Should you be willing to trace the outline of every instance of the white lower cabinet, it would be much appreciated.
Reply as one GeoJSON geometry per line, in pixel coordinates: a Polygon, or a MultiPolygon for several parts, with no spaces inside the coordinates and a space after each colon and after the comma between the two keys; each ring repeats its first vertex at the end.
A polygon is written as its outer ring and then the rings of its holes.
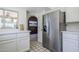
{"type": "Polygon", "coordinates": [[[79,50],[78,45],[78,41],[74,40],[63,40],[63,51],[66,52],[78,52],[78,48],[79,50]]]}
{"type": "Polygon", "coordinates": [[[19,52],[28,51],[30,48],[30,36],[29,32],[19,32],[21,33],[17,32],[19,33],[15,33],[11,34],[13,33],[6,34],[2,34],[2,36],[0,33],[0,52],[19,52]]]}
{"type": "Polygon", "coordinates": [[[0,52],[16,52],[16,41],[3,41],[5,42],[0,42],[1,43],[0,46],[0,52]]]}
{"type": "Polygon", "coordinates": [[[63,45],[62,43],[63,47],[63,52],[79,52],[79,33],[77,32],[69,32],[65,31],[67,32],[63,32],[62,38],[63,37],[62,41],[63,45]]]}
{"type": "Polygon", "coordinates": [[[0,35],[0,41],[7,40],[5,41],[16,39],[16,34],[6,34],[4,35],[0,35]]]}
{"type": "Polygon", "coordinates": [[[17,51],[28,51],[30,47],[29,42],[29,37],[25,37],[23,38],[17,39],[17,51]]]}

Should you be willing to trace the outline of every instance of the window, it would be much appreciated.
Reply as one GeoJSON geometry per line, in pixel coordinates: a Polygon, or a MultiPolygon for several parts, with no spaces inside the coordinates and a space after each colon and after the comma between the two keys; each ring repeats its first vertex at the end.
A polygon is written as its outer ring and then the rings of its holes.
{"type": "Polygon", "coordinates": [[[2,28],[3,24],[1,16],[0,19],[0,28],[2,28]]]}
{"type": "Polygon", "coordinates": [[[0,10],[0,16],[3,16],[3,10],[0,10]]]}
{"type": "Polygon", "coordinates": [[[1,10],[0,11],[0,28],[9,28],[16,29],[17,27],[18,14],[17,12],[13,11],[1,10]]]}

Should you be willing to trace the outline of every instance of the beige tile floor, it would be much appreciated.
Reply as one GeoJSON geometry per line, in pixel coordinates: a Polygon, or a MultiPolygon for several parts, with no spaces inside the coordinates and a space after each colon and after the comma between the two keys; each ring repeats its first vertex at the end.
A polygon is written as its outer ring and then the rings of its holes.
{"type": "Polygon", "coordinates": [[[50,52],[48,49],[44,48],[40,42],[35,41],[31,41],[30,43],[31,47],[31,51],[29,52],[50,52]]]}

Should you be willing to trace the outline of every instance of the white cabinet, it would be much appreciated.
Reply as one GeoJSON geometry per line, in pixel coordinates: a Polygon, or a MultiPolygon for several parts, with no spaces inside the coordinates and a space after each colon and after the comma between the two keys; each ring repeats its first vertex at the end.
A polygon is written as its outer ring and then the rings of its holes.
{"type": "Polygon", "coordinates": [[[9,40],[11,41],[6,41],[0,42],[0,52],[16,52],[16,40],[11,40],[13,41],[9,40]]]}
{"type": "Polygon", "coordinates": [[[29,50],[30,46],[29,44],[29,40],[28,39],[30,38],[26,37],[25,38],[21,38],[17,40],[17,45],[18,49],[16,50],[20,51],[24,51],[29,50]]]}
{"type": "Polygon", "coordinates": [[[63,52],[78,52],[78,41],[74,40],[63,40],[63,52]]]}
{"type": "Polygon", "coordinates": [[[17,37],[19,38],[24,37],[29,37],[30,34],[28,33],[17,33],[17,37]]]}
{"type": "Polygon", "coordinates": [[[77,7],[68,7],[70,8],[66,8],[66,22],[79,22],[79,8],[77,7]]]}
{"type": "Polygon", "coordinates": [[[30,39],[29,41],[30,37],[30,34],[28,33],[18,33],[17,36],[17,48],[18,46],[17,50],[20,51],[26,51],[30,49],[30,39]]]}
{"type": "Polygon", "coordinates": [[[7,34],[3,33],[5,34],[0,34],[0,52],[17,52],[28,51],[30,48],[30,36],[29,32],[18,32],[14,33],[5,33],[7,34]]]}
{"type": "Polygon", "coordinates": [[[79,33],[77,32],[61,32],[63,33],[62,38],[63,36],[63,42],[62,40],[63,44],[63,52],[78,52],[79,50],[79,33]]]}
{"type": "Polygon", "coordinates": [[[16,34],[3,34],[5,35],[0,35],[0,41],[3,41],[12,40],[16,38],[16,34]]]}

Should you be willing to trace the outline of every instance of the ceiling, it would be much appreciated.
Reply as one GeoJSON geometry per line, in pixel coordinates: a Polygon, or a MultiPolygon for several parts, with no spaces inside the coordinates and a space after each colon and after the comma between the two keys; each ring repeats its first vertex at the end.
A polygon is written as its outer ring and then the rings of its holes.
{"type": "Polygon", "coordinates": [[[51,8],[45,7],[27,7],[27,11],[33,13],[31,12],[35,13],[39,13],[44,11],[48,11],[52,9],[51,8]]]}
{"type": "Polygon", "coordinates": [[[58,9],[62,11],[65,11],[67,9],[64,7],[27,7],[27,11],[30,13],[40,13],[44,11],[54,10],[58,10],[58,9]]]}

